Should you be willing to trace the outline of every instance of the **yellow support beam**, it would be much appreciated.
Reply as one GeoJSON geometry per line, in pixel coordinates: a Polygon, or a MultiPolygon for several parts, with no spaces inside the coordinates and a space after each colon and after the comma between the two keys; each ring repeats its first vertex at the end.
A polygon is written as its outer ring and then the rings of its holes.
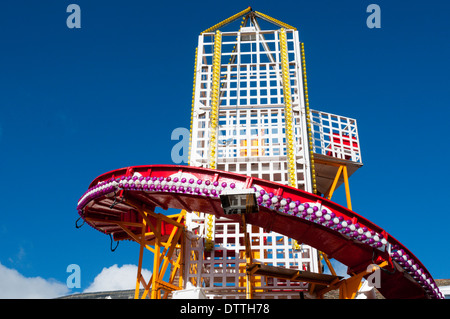
{"type": "Polygon", "coordinates": [[[142,272],[142,266],[143,256],[145,244],[145,233],[147,226],[145,219],[143,219],[142,227],[141,231],[140,246],[139,256],[138,269],[136,282],[135,291],[135,299],[138,299],[139,297],[140,286],[141,282],[142,282],[145,288],[146,284],[144,279],[143,281],[142,272]]]}
{"type": "Polygon", "coordinates": [[[331,163],[324,161],[320,161],[321,165],[322,164],[338,167],[338,169],[334,179],[330,187],[323,196],[330,200],[332,197],[335,190],[340,177],[342,175],[344,182],[346,196],[347,206],[348,209],[352,210],[352,205],[351,201],[350,190],[348,172],[347,166],[344,164],[339,164],[331,163]]]}
{"type": "MultiPolygon", "coordinates": [[[[179,262],[179,257],[174,263],[171,259],[176,248],[183,250],[182,246],[178,245],[178,242],[182,236],[184,229],[184,225],[181,221],[185,215],[184,211],[176,215],[167,216],[149,211],[139,207],[135,204],[138,211],[143,216],[141,235],[138,242],[140,246],[138,269],[135,292],[135,299],[141,298],[145,299],[150,291],[150,299],[160,299],[161,295],[160,290],[163,289],[167,290],[167,287],[181,289],[181,286],[176,286],[172,284],[175,277],[175,272],[179,272],[181,278],[184,267],[179,262]],[[147,283],[142,276],[142,265],[144,248],[146,248],[154,254],[153,263],[153,270],[152,275],[147,283]],[[163,222],[169,222],[174,226],[170,235],[166,242],[162,242],[162,236],[161,231],[163,222]],[[170,276],[170,281],[167,283],[162,280],[169,264],[173,266],[170,276]],[[150,247],[147,243],[146,236],[151,235],[155,237],[154,248],[150,247]],[[151,216],[156,218],[156,225],[152,225],[147,216],[151,216]],[[140,291],[140,284],[144,285],[144,291],[141,297],[139,297],[140,291]],[[154,230],[148,234],[147,227],[150,227],[154,230]],[[177,218],[176,221],[171,218],[177,218]]],[[[164,298],[169,294],[165,291],[164,298]]],[[[132,237],[136,240],[136,236],[132,237]]]]}
{"type": "Polygon", "coordinates": [[[341,165],[340,165],[333,181],[332,185],[331,185],[329,190],[326,192],[325,196],[327,199],[331,199],[335,190],[341,174],[343,170],[343,166],[341,165]]]}
{"type": "MultiPolygon", "coordinates": [[[[246,264],[246,269],[253,264],[253,258],[251,248],[251,244],[248,232],[247,231],[247,225],[246,221],[245,214],[241,214],[241,218],[242,222],[241,227],[241,231],[244,235],[245,252],[246,264]]],[[[246,299],[253,299],[254,295],[254,282],[252,274],[248,272],[246,272],[246,299]]]]}
{"type": "MultiPolygon", "coordinates": [[[[182,233],[182,229],[174,227],[167,241],[168,244],[165,247],[161,255],[164,256],[163,259],[164,261],[161,268],[160,273],[159,280],[163,280],[163,276],[170,262],[172,264],[171,260],[170,259],[176,247],[182,233]]],[[[180,222],[182,218],[182,215],[180,214],[177,221],[180,222]]]]}
{"type": "Polygon", "coordinates": [[[346,195],[347,205],[348,209],[352,210],[351,198],[350,194],[350,190],[348,178],[348,172],[347,167],[345,164],[343,167],[343,172],[345,189],[346,195]]]}
{"type": "MultiPolygon", "coordinates": [[[[185,226],[183,220],[186,213],[183,209],[179,214],[169,215],[165,215],[153,212],[133,201],[127,200],[126,203],[135,208],[142,218],[142,222],[124,222],[111,220],[109,225],[119,226],[129,237],[140,245],[138,267],[135,288],[135,299],[146,298],[151,288],[151,299],[159,299],[161,296],[160,290],[164,289],[165,293],[163,297],[167,298],[168,294],[168,290],[181,289],[183,282],[183,277],[184,265],[183,261],[184,249],[183,250],[184,241],[183,234],[185,226]],[[154,260],[152,277],[147,281],[142,277],[143,257],[145,248],[154,254],[154,260]],[[162,222],[168,223],[174,226],[171,233],[166,241],[163,241],[161,230],[162,228],[162,222]],[[162,280],[166,273],[169,263],[172,267],[168,283],[162,280]],[[175,261],[171,259],[176,249],[180,249],[181,252],[175,261]],[[173,284],[177,271],[179,276],[179,286],[173,284]],[[139,233],[134,232],[130,227],[141,228],[139,233]],[[140,296],[140,287],[141,283],[144,288],[143,296],[140,296]],[[149,245],[154,239],[154,248],[149,245]],[[154,218],[153,223],[149,218],[154,218]],[[151,232],[147,232],[148,228],[150,228],[151,232]]],[[[100,221],[92,218],[86,218],[86,220],[91,222],[100,221]]]]}
{"type": "MultiPolygon", "coordinates": [[[[289,62],[287,50],[287,38],[286,31],[283,27],[280,31],[280,50],[282,74],[285,109],[285,121],[286,143],[287,162],[288,172],[288,180],[290,186],[297,188],[296,160],[295,143],[295,139],[293,125],[293,118],[292,101],[290,83],[289,66],[289,62]]],[[[293,240],[293,249],[297,250],[300,247],[297,240],[293,240]]]]}
{"type": "Polygon", "coordinates": [[[193,84],[192,102],[191,105],[191,113],[190,128],[189,145],[188,154],[189,152],[188,159],[188,165],[190,165],[191,156],[192,140],[193,119],[194,114],[195,100],[196,86],[197,68],[197,64],[198,48],[196,48],[195,53],[194,73],[193,84]]]}
{"type": "Polygon", "coordinates": [[[213,67],[212,81],[211,98],[210,128],[209,161],[209,167],[216,170],[216,154],[217,142],[218,118],[220,99],[220,83],[221,61],[221,54],[222,36],[220,32],[221,31],[217,31],[214,40],[213,67]]]}
{"type": "Polygon", "coordinates": [[[314,153],[311,123],[310,114],[309,99],[307,82],[306,67],[305,56],[304,43],[301,43],[301,60],[302,64],[303,84],[304,89],[305,107],[307,126],[308,142],[309,148],[310,162],[311,168],[312,188],[312,192],[317,195],[317,188],[316,175],[315,166],[314,153]]]}
{"type": "Polygon", "coordinates": [[[319,253],[324,260],[328,267],[332,275],[336,276],[336,273],[333,266],[332,265],[326,254],[320,251],[319,253]]]}
{"type": "MultiPolygon", "coordinates": [[[[124,222],[111,220],[109,224],[118,226],[129,235],[130,239],[134,240],[140,245],[138,266],[135,289],[135,299],[146,298],[151,289],[151,299],[159,299],[161,296],[160,290],[165,289],[164,299],[169,295],[167,290],[182,289],[184,265],[182,257],[183,253],[183,234],[185,225],[182,221],[186,213],[183,209],[179,214],[169,215],[165,215],[151,211],[141,206],[136,202],[127,200],[126,203],[135,208],[142,218],[142,222],[124,222]],[[145,248],[154,254],[154,261],[152,277],[147,282],[143,277],[142,273],[143,257],[145,248]],[[168,223],[174,226],[171,233],[166,241],[163,241],[161,232],[162,222],[168,223]],[[162,281],[167,269],[169,264],[172,265],[169,282],[162,281]],[[181,252],[176,261],[171,259],[176,249],[180,249],[181,252]],[[179,276],[179,286],[173,284],[177,271],[179,276]],[[140,233],[133,232],[129,227],[140,227],[140,233]],[[140,285],[143,285],[144,291],[140,297],[140,285]],[[149,245],[154,240],[154,248],[149,245]],[[150,217],[155,219],[152,224],[150,217]],[[148,228],[150,228],[151,232],[147,232],[148,228]],[[182,244],[177,244],[180,240],[182,244]]],[[[85,220],[94,222],[99,220],[88,218],[85,220]]]]}
{"type": "Polygon", "coordinates": [[[156,227],[156,231],[155,250],[153,262],[153,268],[151,284],[151,299],[159,299],[158,292],[157,282],[160,264],[161,256],[160,251],[160,247],[161,237],[160,239],[161,225],[160,220],[158,220],[156,227]]]}
{"type": "Polygon", "coordinates": [[[226,25],[238,19],[243,16],[252,12],[251,14],[257,17],[274,24],[282,28],[293,30],[297,30],[296,28],[288,24],[274,18],[263,13],[256,11],[251,12],[253,8],[249,7],[222,21],[203,31],[200,34],[206,33],[213,32],[226,25]]]}
{"type": "MultiPolygon", "coordinates": [[[[220,97],[220,83],[221,61],[221,53],[222,37],[220,31],[216,31],[214,39],[213,66],[211,98],[210,128],[209,153],[209,168],[216,169],[216,160],[217,138],[220,97]]],[[[207,232],[206,230],[205,249],[210,252],[214,246],[213,234],[214,232],[214,215],[208,214],[206,218],[206,224],[207,232]]]]}
{"type": "Polygon", "coordinates": [[[289,62],[287,50],[287,38],[285,29],[283,28],[280,32],[280,47],[281,63],[282,75],[283,89],[285,109],[285,121],[286,143],[287,162],[288,170],[288,177],[289,185],[293,187],[297,187],[296,165],[295,158],[295,142],[293,124],[293,118],[292,101],[290,84],[289,69],[289,62]]]}
{"type": "Polygon", "coordinates": [[[251,6],[240,12],[226,19],[207,29],[201,32],[201,34],[209,32],[213,32],[222,27],[232,22],[246,14],[252,10],[251,6]]]}
{"type": "Polygon", "coordinates": [[[285,23],[269,16],[260,12],[256,11],[254,11],[255,15],[258,17],[262,18],[262,19],[272,23],[283,28],[288,29],[297,30],[296,28],[285,23]]]}

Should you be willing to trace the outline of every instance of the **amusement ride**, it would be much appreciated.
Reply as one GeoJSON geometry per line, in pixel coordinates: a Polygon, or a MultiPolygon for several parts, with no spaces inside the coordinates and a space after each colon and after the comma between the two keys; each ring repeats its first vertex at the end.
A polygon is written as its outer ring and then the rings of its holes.
{"type": "Polygon", "coordinates": [[[383,229],[352,210],[349,177],[363,166],[356,119],[310,109],[307,82],[304,44],[299,41],[299,34],[296,28],[249,7],[200,33],[196,50],[191,115],[188,165],[152,165],[132,166],[108,172],[94,179],[78,202],[77,209],[80,216],[86,223],[117,241],[132,240],[140,246],[135,298],[207,298],[234,299],[321,298],[335,289],[343,300],[356,298],[363,284],[375,274],[379,279],[377,290],[384,298],[401,299],[439,299],[443,297],[431,275],[414,254],[383,229]],[[331,201],[336,189],[341,186],[345,188],[346,207],[331,201]],[[152,278],[144,278],[142,271],[148,252],[152,263],[152,278]],[[346,266],[348,276],[337,275],[331,262],[332,258],[346,266]],[[157,208],[180,210],[171,215],[156,212],[157,208]]]}

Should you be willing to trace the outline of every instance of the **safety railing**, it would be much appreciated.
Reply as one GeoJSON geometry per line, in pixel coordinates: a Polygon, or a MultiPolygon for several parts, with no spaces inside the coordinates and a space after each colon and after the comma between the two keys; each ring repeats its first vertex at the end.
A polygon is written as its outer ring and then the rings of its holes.
{"type": "Polygon", "coordinates": [[[313,144],[313,149],[314,153],[333,157],[358,163],[362,163],[360,144],[357,127],[357,123],[355,119],[315,110],[311,110],[310,115],[313,144]]]}

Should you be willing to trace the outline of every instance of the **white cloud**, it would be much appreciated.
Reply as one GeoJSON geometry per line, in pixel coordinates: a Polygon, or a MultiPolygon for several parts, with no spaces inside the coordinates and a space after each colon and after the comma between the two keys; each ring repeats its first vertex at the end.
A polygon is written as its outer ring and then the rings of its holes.
{"type": "MultiPolygon", "coordinates": [[[[123,265],[122,267],[118,267],[118,265],[114,265],[108,268],[103,268],[101,272],[95,277],[93,283],[89,287],[84,290],[84,292],[114,291],[121,290],[135,289],[137,272],[137,265],[123,265]]],[[[143,269],[142,274],[147,282],[151,276],[151,272],[147,270],[143,269]]]]}
{"type": "MultiPolygon", "coordinates": [[[[53,279],[45,279],[41,277],[26,277],[14,269],[8,268],[0,263],[0,299],[50,299],[65,296],[71,293],[71,291],[66,284],[53,279]]],[[[108,268],[103,268],[101,272],[97,275],[91,285],[83,291],[86,292],[112,291],[134,289],[136,283],[137,265],[124,265],[121,267],[114,265],[108,268]]],[[[151,272],[143,268],[142,273],[146,282],[151,278],[151,272]]]]}
{"type": "Polygon", "coordinates": [[[25,277],[16,270],[8,268],[0,263],[0,298],[5,299],[39,299],[56,298],[65,295],[70,292],[66,284],[52,279],[46,279],[39,277],[25,277]]]}

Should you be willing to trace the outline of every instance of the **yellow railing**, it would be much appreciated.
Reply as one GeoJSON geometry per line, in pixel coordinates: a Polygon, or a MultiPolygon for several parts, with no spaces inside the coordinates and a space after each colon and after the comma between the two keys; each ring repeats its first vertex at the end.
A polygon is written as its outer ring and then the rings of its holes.
{"type": "Polygon", "coordinates": [[[286,147],[288,170],[288,177],[289,185],[293,187],[297,187],[296,165],[295,158],[295,148],[293,124],[293,120],[292,101],[290,84],[289,71],[289,63],[287,49],[287,39],[286,32],[283,27],[280,32],[280,45],[281,63],[282,75],[283,89],[285,109],[285,121],[286,143],[286,147]]]}
{"type": "Polygon", "coordinates": [[[221,27],[239,18],[243,15],[251,11],[252,9],[253,8],[249,7],[248,8],[226,19],[207,29],[201,32],[202,35],[202,33],[213,32],[220,28],[221,27]]]}
{"type": "Polygon", "coordinates": [[[197,62],[198,48],[196,48],[195,53],[194,73],[193,86],[192,100],[191,107],[191,113],[190,128],[189,147],[188,153],[189,151],[188,160],[188,165],[190,165],[191,157],[192,140],[193,120],[194,113],[195,99],[196,84],[197,62]]]}
{"type": "Polygon", "coordinates": [[[303,81],[304,89],[305,105],[306,113],[307,129],[310,160],[311,169],[312,185],[312,191],[315,195],[317,192],[317,187],[315,167],[314,158],[313,144],[312,131],[310,117],[310,113],[309,102],[307,82],[306,71],[305,54],[304,49],[304,45],[305,44],[301,43],[301,55],[302,63],[303,81]]]}
{"type": "MultiPolygon", "coordinates": [[[[209,168],[216,169],[216,159],[217,137],[218,113],[220,101],[219,102],[220,94],[220,79],[221,57],[221,35],[220,31],[216,31],[214,42],[213,65],[211,100],[210,129],[209,154],[209,168]]],[[[212,250],[214,246],[213,233],[214,235],[214,215],[208,214],[206,218],[206,232],[205,249],[208,251],[212,250]]]]}

